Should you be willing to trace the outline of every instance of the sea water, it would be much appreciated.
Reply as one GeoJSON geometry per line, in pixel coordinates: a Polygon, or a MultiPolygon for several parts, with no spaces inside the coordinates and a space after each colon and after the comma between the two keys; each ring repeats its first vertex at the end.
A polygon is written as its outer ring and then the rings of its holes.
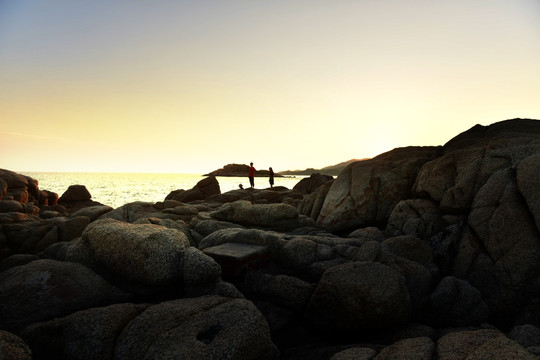
{"type": "MultiPolygon", "coordinates": [[[[116,208],[133,201],[156,202],[163,201],[168,194],[172,191],[180,189],[188,190],[192,188],[201,180],[205,178],[202,174],[167,174],[145,173],[86,173],[76,172],[72,173],[62,172],[19,172],[38,180],[40,189],[55,192],[60,196],[67,190],[70,185],[84,185],[92,196],[92,200],[116,208]]],[[[238,189],[241,183],[245,188],[249,187],[249,182],[247,177],[216,177],[220,185],[220,189],[222,193],[232,190],[238,189]]],[[[274,186],[282,186],[292,189],[303,177],[276,177],[274,186]]],[[[269,187],[268,177],[255,177],[255,188],[262,189],[269,187]]]]}

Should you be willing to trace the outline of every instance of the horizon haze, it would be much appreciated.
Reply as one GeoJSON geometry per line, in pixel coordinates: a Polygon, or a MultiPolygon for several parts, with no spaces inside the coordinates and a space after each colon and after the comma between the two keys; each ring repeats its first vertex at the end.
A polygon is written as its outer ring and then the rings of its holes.
{"type": "Polygon", "coordinates": [[[254,164],[258,170],[273,167],[275,171],[324,167],[355,158],[370,158],[398,147],[440,145],[477,124],[486,125],[513,118],[540,119],[540,0],[492,0],[436,2],[426,0],[398,1],[305,0],[258,2],[234,0],[225,2],[159,1],[145,2],[99,0],[83,2],[63,0],[0,1],[0,167],[14,171],[207,173],[231,163],[254,164]]]}

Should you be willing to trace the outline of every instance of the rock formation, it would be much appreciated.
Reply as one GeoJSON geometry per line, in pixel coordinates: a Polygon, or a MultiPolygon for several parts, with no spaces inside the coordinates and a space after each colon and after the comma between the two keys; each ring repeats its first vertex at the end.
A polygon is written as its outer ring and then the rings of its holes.
{"type": "Polygon", "coordinates": [[[335,179],[310,179],[293,191],[285,188],[236,190],[221,194],[215,176],[203,180],[193,189],[173,192],[161,203],[132,202],[116,209],[89,203],[89,196],[75,196],[74,190],[62,196],[61,204],[77,203],[80,207],[57,205],[40,191],[36,180],[5,170],[0,170],[0,358],[152,359],[175,358],[236,359],[512,359],[536,359],[540,357],[540,179],[540,121],[517,119],[471,128],[442,146],[399,148],[370,159],[348,165],[335,179]]]}

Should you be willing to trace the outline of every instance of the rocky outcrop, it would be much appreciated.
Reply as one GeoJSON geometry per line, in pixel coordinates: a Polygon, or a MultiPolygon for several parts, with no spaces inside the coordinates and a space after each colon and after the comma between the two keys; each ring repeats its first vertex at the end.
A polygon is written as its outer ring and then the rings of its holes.
{"type": "MultiPolygon", "coordinates": [[[[37,358],[216,358],[228,353],[230,358],[309,359],[481,359],[535,358],[540,354],[538,336],[540,325],[540,244],[538,178],[540,122],[520,119],[487,126],[476,126],[440,147],[402,148],[350,166],[335,179],[322,184],[309,195],[283,188],[238,190],[189,201],[166,200],[156,203],[131,203],[114,210],[102,206],[81,208],[77,213],[64,207],[15,200],[8,192],[8,181],[0,181],[0,236],[0,330],[7,330],[22,338],[37,358]]],[[[15,176],[10,181],[25,181],[29,199],[40,194],[37,182],[15,176]]],[[[16,349],[27,346],[15,338],[16,349]]]]}
{"type": "Polygon", "coordinates": [[[216,180],[215,176],[211,175],[206,178],[200,181],[191,189],[186,191],[184,190],[176,190],[172,192],[167,196],[165,200],[174,200],[182,202],[189,202],[199,200],[203,200],[211,196],[220,194],[221,193],[218,181],[216,180]]]}
{"type": "Polygon", "coordinates": [[[372,159],[353,163],[345,168],[333,182],[328,192],[316,221],[317,225],[335,231],[349,231],[359,227],[384,224],[387,220],[396,204],[400,201],[409,198],[411,194],[411,189],[422,166],[427,162],[437,157],[441,151],[441,147],[410,147],[396,149],[378,156],[372,159]]]}
{"type": "Polygon", "coordinates": [[[321,175],[320,173],[311,174],[310,178],[304,178],[297,184],[292,189],[298,191],[303,194],[310,194],[329,181],[335,179],[331,176],[327,175],[321,175]]]}

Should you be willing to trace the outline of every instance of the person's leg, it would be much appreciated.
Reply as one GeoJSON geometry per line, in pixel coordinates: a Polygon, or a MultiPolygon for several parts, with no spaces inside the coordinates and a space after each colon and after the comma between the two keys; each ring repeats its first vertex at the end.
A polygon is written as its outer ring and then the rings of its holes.
{"type": "Polygon", "coordinates": [[[254,177],[249,177],[250,184],[253,189],[254,187],[254,177]]]}

